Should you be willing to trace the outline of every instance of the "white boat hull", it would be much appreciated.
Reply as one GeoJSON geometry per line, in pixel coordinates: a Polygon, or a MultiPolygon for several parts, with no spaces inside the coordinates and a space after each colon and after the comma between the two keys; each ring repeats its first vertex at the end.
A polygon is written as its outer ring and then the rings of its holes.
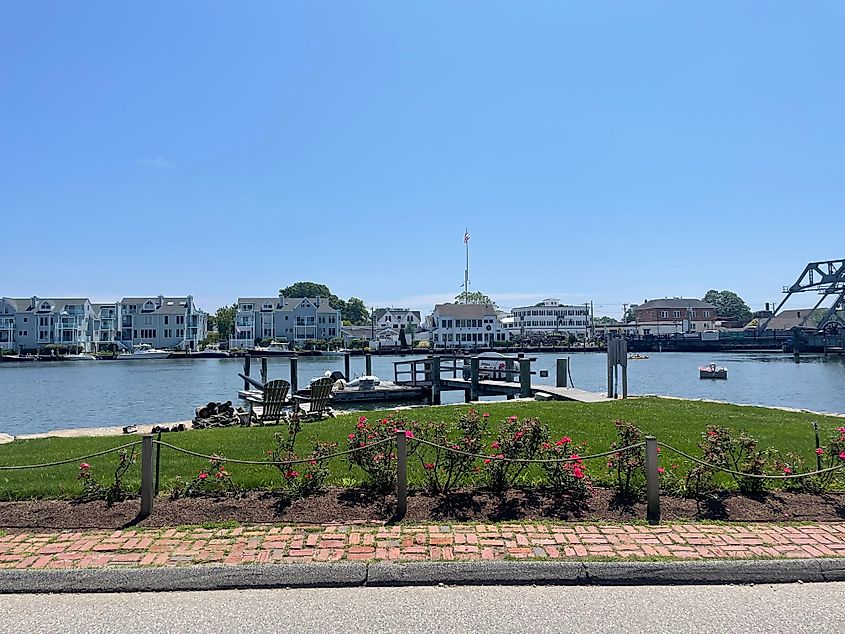
{"type": "Polygon", "coordinates": [[[150,352],[127,354],[122,354],[117,356],[116,360],[121,361],[147,360],[162,359],[167,358],[170,354],[170,352],[165,351],[163,352],[150,352]]]}

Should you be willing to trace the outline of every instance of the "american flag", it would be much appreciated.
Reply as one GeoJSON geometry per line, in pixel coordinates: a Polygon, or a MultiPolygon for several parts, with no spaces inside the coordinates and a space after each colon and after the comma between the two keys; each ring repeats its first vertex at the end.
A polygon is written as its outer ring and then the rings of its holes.
{"type": "Polygon", "coordinates": [[[465,230],[464,239],[464,243],[467,244],[470,240],[470,234],[466,231],[465,230]]]}

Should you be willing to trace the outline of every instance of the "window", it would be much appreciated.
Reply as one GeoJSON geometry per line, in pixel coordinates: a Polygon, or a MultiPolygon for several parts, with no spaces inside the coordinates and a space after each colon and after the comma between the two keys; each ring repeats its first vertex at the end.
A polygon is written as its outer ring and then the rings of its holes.
{"type": "Polygon", "coordinates": [[[660,311],[660,317],[663,318],[668,318],[668,311],[663,310],[665,311],[660,311]]]}
{"type": "MultiPolygon", "coordinates": [[[[704,316],[705,318],[709,318],[710,316],[710,311],[708,310],[704,310],[704,316]]],[[[799,315],[800,317],[800,314],[799,315]]]]}
{"type": "Polygon", "coordinates": [[[691,310],[690,312],[689,310],[689,315],[691,318],[695,318],[696,316],[696,312],[695,310],[691,310]]]}
{"type": "Polygon", "coordinates": [[[681,317],[681,312],[680,310],[677,310],[673,311],[673,317],[676,318],[676,319],[681,317]]]}
{"type": "Polygon", "coordinates": [[[170,316],[166,315],[164,317],[164,325],[168,325],[169,323],[169,317],[170,316]]]}
{"type": "Polygon", "coordinates": [[[176,318],[176,325],[182,325],[185,323],[185,319],[184,315],[177,315],[176,318]]]}

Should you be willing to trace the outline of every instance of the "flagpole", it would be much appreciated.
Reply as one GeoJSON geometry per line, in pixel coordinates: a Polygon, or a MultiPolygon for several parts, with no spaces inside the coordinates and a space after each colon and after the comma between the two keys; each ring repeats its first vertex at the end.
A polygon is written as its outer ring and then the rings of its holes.
{"type": "Polygon", "coordinates": [[[466,249],[466,257],[465,280],[465,285],[464,283],[465,291],[465,304],[468,304],[468,280],[469,258],[469,248],[468,229],[465,229],[464,241],[466,249]]]}

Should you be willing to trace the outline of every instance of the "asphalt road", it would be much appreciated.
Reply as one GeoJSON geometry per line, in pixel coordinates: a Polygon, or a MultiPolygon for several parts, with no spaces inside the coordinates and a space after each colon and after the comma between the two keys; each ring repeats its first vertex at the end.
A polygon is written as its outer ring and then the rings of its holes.
{"type": "Polygon", "coordinates": [[[845,583],[744,586],[568,587],[432,587],[260,590],[156,593],[37,595],[0,595],[0,632],[122,633],[133,632],[247,632],[251,633],[298,632],[523,632],[712,632],[717,633],[758,631],[821,634],[827,632],[842,632],[845,619],[845,583]]]}

